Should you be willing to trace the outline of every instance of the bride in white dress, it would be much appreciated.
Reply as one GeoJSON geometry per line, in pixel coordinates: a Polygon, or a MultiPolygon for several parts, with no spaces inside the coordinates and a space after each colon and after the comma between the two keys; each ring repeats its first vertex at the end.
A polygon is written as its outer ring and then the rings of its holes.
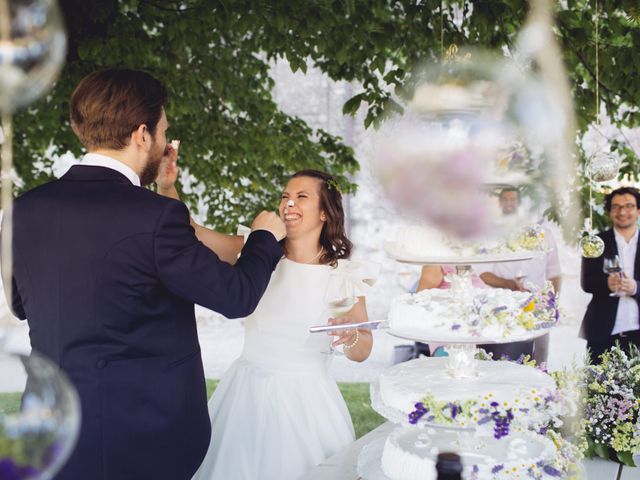
{"type": "MultiPolygon", "coordinates": [[[[365,265],[348,261],[352,245],[344,234],[344,216],[340,194],[332,177],[322,172],[309,170],[297,173],[288,181],[278,210],[286,225],[285,256],[278,264],[268,287],[255,312],[245,320],[245,336],[242,354],[225,373],[209,403],[212,437],[208,452],[193,480],[238,479],[292,480],[354,441],[354,430],[346,404],[330,372],[332,356],[327,354],[332,338],[323,334],[309,334],[309,326],[326,324],[331,315],[323,298],[330,275],[342,275],[361,293],[373,279],[365,265]]],[[[332,346],[342,345],[347,358],[362,362],[369,356],[372,346],[371,331],[363,329],[349,329],[336,336],[332,346]]],[[[228,237],[196,225],[198,237],[223,258],[233,261],[243,244],[237,237],[228,237]]],[[[364,296],[358,296],[359,300],[345,316],[329,321],[334,324],[367,321],[364,296]]]]}

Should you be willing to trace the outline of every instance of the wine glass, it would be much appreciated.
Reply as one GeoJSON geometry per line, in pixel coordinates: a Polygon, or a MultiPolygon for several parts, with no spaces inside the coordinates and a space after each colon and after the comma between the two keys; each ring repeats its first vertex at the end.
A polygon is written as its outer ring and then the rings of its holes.
{"type": "MultiPolygon", "coordinates": [[[[622,268],[620,260],[618,255],[608,257],[604,257],[603,262],[603,272],[608,275],[612,274],[617,273],[622,277],[622,268]]],[[[609,294],[609,296],[615,297],[620,295],[617,291],[609,294]]]]}
{"type": "MultiPolygon", "coordinates": [[[[353,284],[344,274],[335,271],[330,274],[323,298],[324,302],[327,307],[332,318],[336,319],[342,317],[351,310],[358,301],[353,284]]],[[[327,351],[322,353],[331,354],[340,354],[330,343],[327,351]]]]}

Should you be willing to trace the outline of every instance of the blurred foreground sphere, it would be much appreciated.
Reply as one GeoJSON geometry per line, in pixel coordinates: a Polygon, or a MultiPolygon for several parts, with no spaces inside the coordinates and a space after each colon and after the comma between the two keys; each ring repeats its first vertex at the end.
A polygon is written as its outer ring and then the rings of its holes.
{"type": "Polygon", "coordinates": [[[48,479],[53,477],[67,459],[76,443],[80,425],[80,404],[74,389],[64,374],[51,362],[42,356],[35,353],[28,355],[11,354],[0,351],[0,447],[0,477],[4,480],[48,479]]]}
{"type": "Polygon", "coordinates": [[[48,91],[57,77],[64,63],[66,51],[66,37],[62,17],[55,0],[2,0],[0,4],[0,112],[11,113],[30,104],[48,91]]]}
{"type": "Polygon", "coordinates": [[[504,238],[519,229],[537,222],[556,196],[553,191],[552,170],[548,160],[550,149],[558,142],[565,122],[559,107],[555,106],[550,93],[532,72],[518,68],[508,59],[477,50],[470,50],[449,57],[446,62],[430,65],[417,71],[414,77],[414,95],[403,116],[385,123],[375,135],[371,163],[384,191],[401,215],[430,224],[452,237],[462,240],[504,238]],[[498,199],[504,189],[513,189],[516,202],[506,205],[498,199]]]}

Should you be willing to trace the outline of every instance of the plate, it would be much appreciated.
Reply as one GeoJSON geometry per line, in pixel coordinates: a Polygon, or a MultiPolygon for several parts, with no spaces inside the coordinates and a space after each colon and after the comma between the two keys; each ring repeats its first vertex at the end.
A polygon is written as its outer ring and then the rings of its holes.
{"type": "Polygon", "coordinates": [[[554,327],[549,327],[503,338],[475,336],[465,336],[451,332],[450,334],[440,331],[435,331],[431,333],[422,329],[418,331],[414,330],[402,330],[395,328],[386,329],[386,332],[395,337],[425,343],[462,344],[501,344],[517,342],[535,339],[548,333],[554,327]]]}

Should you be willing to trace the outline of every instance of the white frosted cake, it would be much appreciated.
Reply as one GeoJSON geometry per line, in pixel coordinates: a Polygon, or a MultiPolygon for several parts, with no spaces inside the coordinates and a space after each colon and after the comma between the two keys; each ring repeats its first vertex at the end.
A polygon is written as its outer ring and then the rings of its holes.
{"type": "Polygon", "coordinates": [[[508,361],[478,361],[476,366],[477,376],[470,378],[455,378],[449,373],[447,357],[422,357],[387,368],[379,377],[377,399],[372,398],[373,407],[378,403],[386,409],[401,413],[410,422],[410,415],[415,415],[419,403],[423,412],[416,420],[437,424],[474,428],[493,435],[495,427],[493,414],[514,416],[509,429],[515,430],[544,424],[558,411],[556,385],[552,377],[538,369],[508,361]]]}
{"type": "Polygon", "coordinates": [[[423,226],[414,225],[402,227],[396,230],[392,241],[388,242],[385,246],[388,253],[397,259],[407,261],[411,260],[416,261],[423,259],[436,259],[440,258],[446,260],[463,259],[476,263],[483,260],[489,262],[496,258],[507,260],[527,259],[540,254],[547,248],[544,239],[544,230],[538,223],[528,227],[519,229],[509,238],[488,240],[472,242],[455,242],[436,230],[423,226]]]}
{"type": "Polygon", "coordinates": [[[381,459],[381,466],[384,473],[390,480],[433,480],[437,478],[435,465],[439,452],[454,452],[460,454],[463,467],[463,478],[506,480],[528,478],[545,479],[554,477],[547,475],[548,467],[553,465],[557,454],[554,444],[546,437],[529,432],[517,433],[499,440],[491,438],[474,438],[465,433],[460,434],[449,430],[442,430],[399,427],[390,434],[386,441],[381,459]]]}
{"type": "Polygon", "coordinates": [[[413,294],[404,294],[392,300],[388,316],[390,328],[394,331],[420,339],[435,341],[454,341],[458,338],[478,338],[479,342],[493,339],[499,341],[526,336],[528,333],[549,328],[558,321],[558,313],[555,296],[549,286],[537,294],[500,289],[467,287],[463,293],[444,289],[429,289],[413,294]]]}

